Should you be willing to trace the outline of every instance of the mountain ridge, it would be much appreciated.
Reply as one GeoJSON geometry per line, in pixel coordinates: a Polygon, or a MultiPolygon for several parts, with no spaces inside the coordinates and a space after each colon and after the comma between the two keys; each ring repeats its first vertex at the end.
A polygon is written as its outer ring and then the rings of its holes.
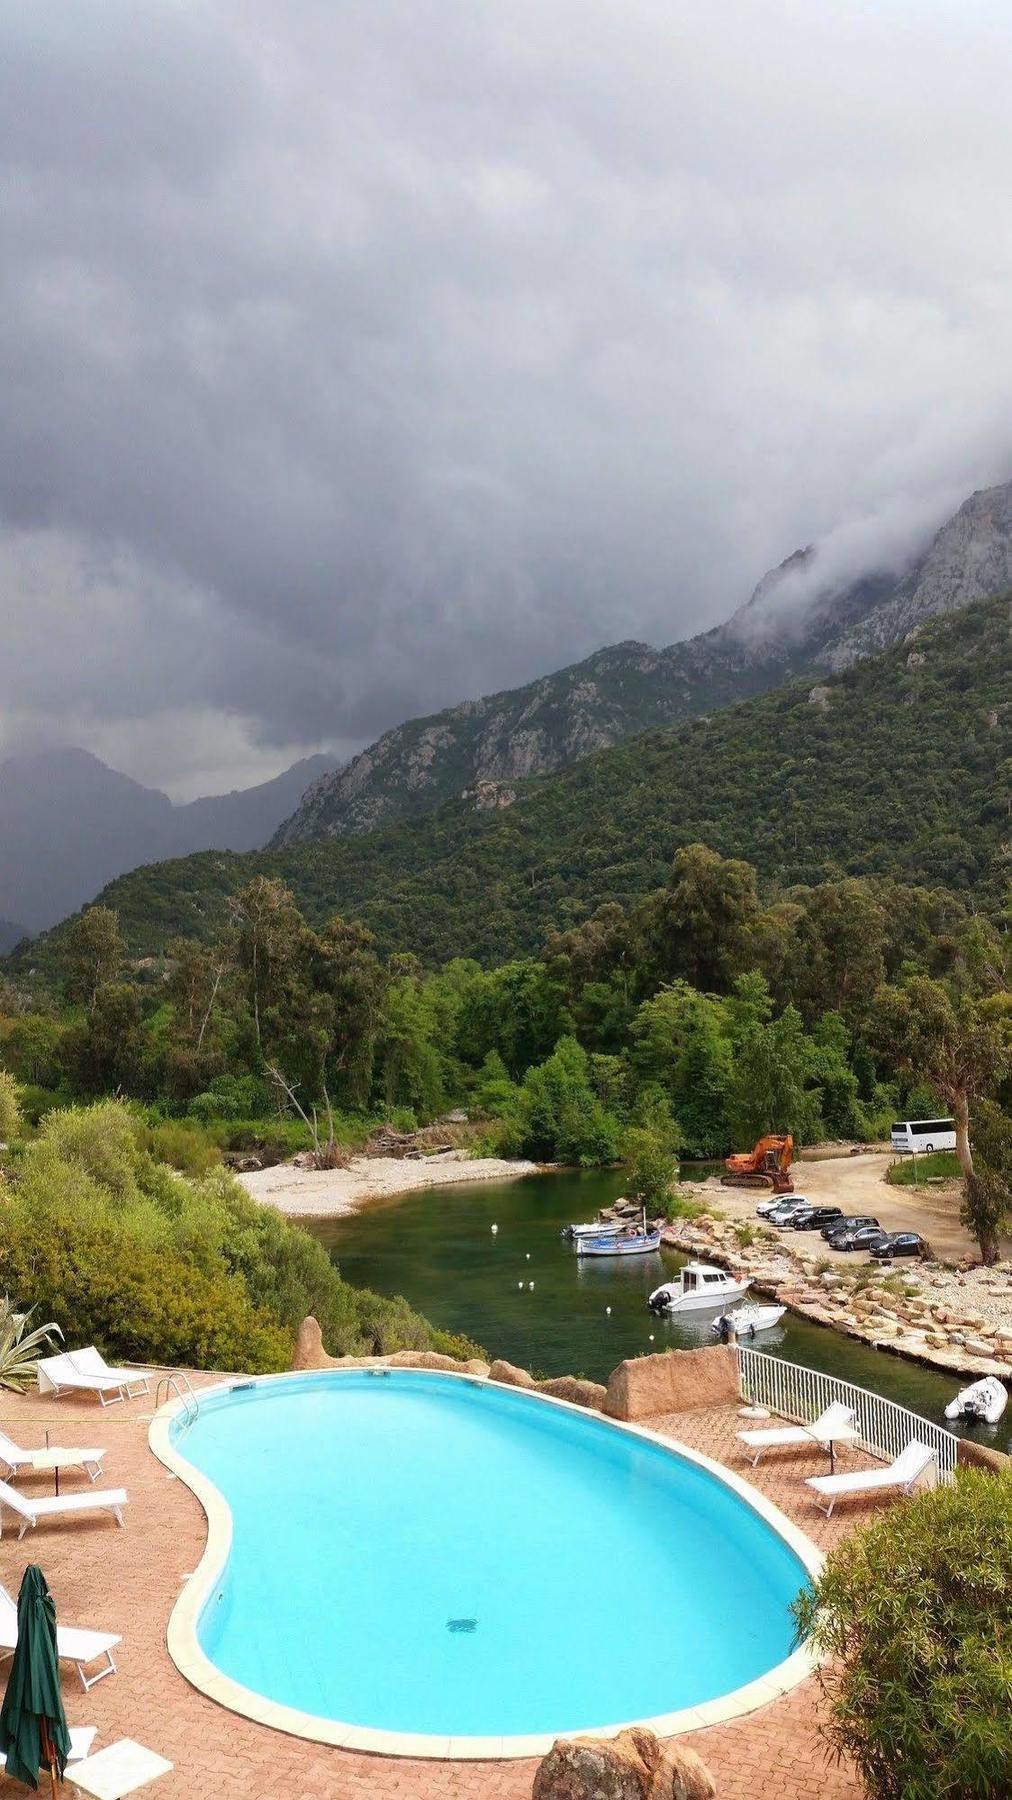
{"type": "Polygon", "coordinates": [[[871,569],[848,581],[818,584],[818,547],[805,545],[763,576],[749,597],[726,622],[661,650],[631,639],[605,647],[581,661],[525,684],[411,720],[390,729],[344,766],[321,776],[270,840],[270,848],[286,848],[317,838],[353,834],[426,813],[457,794],[494,788],[555,771],[629,736],[734,703],[802,675],[838,671],[897,640],[923,619],[1002,591],[1012,579],[1012,482],[973,493],[903,569],[871,569]]]}
{"type": "Polygon", "coordinates": [[[0,915],[21,923],[23,932],[44,929],[76,909],[109,880],[139,864],[207,848],[253,849],[259,847],[329,760],[323,755],[302,760],[265,784],[176,805],[161,790],[146,787],[77,746],[6,758],[0,767],[0,915]]]}
{"type": "Polygon", "coordinates": [[[173,935],[205,937],[221,922],[229,895],[259,873],[283,879],[313,924],[339,913],[363,919],[385,950],[411,950],[433,961],[468,954],[490,963],[538,948],[548,929],[574,924],[608,901],[628,902],[663,884],[674,850],[691,841],[754,863],[769,891],[788,895],[792,888],[857,874],[974,894],[979,905],[999,907],[1004,893],[1012,757],[1012,597],[1004,595],[918,626],[915,637],[811,685],[807,678],[707,717],[687,720],[601,751],[556,774],[522,783],[509,807],[482,809],[459,797],[430,814],[364,834],[316,840],[287,850],[235,855],[209,853],[120,876],[98,898],[118,911],[127,941],[136,954],[159,953],[173,935]]]}

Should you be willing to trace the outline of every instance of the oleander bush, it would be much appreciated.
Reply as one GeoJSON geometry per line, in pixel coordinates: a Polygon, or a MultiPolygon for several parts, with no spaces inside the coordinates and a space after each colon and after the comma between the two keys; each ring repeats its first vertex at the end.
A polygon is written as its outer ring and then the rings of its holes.
{"type": "Polygon", "coordinates": [[[830,1704],[826,1733],[836,1753],[854,1761],[871,1800],[1000,1800],[1012,1792],[1012,1478],[974,1469],[960,1470],[954,1485],[935,1488],[905,1504],[896,1504],[867,1528],[852,1533],[832,1552],[818,1581],[793,1606],[801,1637],[810,1636],[827,1658],[818,1677],[830,1704]]]}

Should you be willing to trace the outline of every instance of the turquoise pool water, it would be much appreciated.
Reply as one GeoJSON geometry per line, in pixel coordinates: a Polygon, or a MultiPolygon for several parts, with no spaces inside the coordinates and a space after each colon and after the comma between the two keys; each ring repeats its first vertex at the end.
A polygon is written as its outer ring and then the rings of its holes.
{"type": "Polygon", "coordinates": [[[690,1461],[593,1420],[531,1398],[446,1377],[400,1372],[303,1376],[206,1401],[177,1448],[215,1483],[232,1510],[234,1533],[231,1561],[201,1614],[200,1642],[221,1671],[269,1699],[330,1719],[392,1731],[454,1736],[501,1736],[570,1731],[662,1714],[724,1695],[775,1667],[793,1648],[789,1603],[806,1579],[804,1567],[779,1534],[719,1479],[690,1461]]]}

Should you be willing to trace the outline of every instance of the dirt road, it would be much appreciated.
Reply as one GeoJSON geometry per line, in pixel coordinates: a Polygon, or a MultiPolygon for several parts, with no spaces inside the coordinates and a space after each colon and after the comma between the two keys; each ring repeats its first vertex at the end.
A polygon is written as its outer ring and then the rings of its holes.
{"type": "MultiPolygon", "coordinates": [[[[885,1229],[919,1231],[939,1257],[947,1261],[978,1254],[976,1245],[959,1223],[959,1184],[916,1189],[887,1184],[884,1176],[893,1159],[890,1152],[871,1152],[854,1155],[800,1161],[793,1166],[795,1192],[821,1204],[840,1206],[845,1214],[875,1216],[885,1229]]],[[[720,1208],[729,1216],[754,1220],[757,1194],[722,1187],[714,1177],[696,1190],[709,1199],[719,1197],[720,1208]]]]}

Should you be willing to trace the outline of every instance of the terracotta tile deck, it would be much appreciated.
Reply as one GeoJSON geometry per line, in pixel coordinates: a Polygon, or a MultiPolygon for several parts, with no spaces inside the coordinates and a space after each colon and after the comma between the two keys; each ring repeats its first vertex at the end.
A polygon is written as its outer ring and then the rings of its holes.
{"type": "MultiPolygon", "coordinates": [[[[535,1762],[439,1763],[366,1756],[290,1738],[225,1710],[187,1685],[163,1647],[166,1622],[185,1575],[195,1569],[204,1545],[204,1513],[184,1483],[171,1478],[146,1445],[152,1402],[143,1398],[105,1410],[89,1398],[55,1400],[31,1394],[0,1396],[0,1428],[27,1446],[54,1443],[107,1446],[106,1473],[99,1486],[126,1486],[130,1497],[125,1531],[106,1521],[41,1526],[19,1543],[6,1522],[0,1545],[0,1580],[15,1596],[26,1562],[37,1559],[47,1574],[61,1622],[121,1633],[117,1673],[85,1695],[70,1664],[64,1666],[64,1694],[70,1723],[98,1726],[97,1748],[121,1736],[132,1736],[175,1762],[174,1772],[151,1786],[158,1800],[383,1800],[529,1800],[535,1762]]],[[[754,1800],[756,1793],[775,1791],[779,1800],[858,1800],[863,1789],[851,1771],[828,1762],[816,1729],[816,1687],[810,1680],[791,1694],[735,1722],[698,1732],[686,1739],[712,1769],[722,1800],[754,1800]]],[[[818,1451],[760,1465],[754,1481],[823,1548],[828,1548],[869,1509],[856,1502],[840,1520],[827,1521],[805,1497],[801,1476],[826,1471],[826,1456],[818,1451]]],[[[716,1413],[689,1413],[650,1421],[651,1426],[747,1474],[735,1443],[736,1408],[716,1413]]],[[[50,1493],[50,1480],[23,1476],[18,1484],[24,1491],[50,1493]]]]}

